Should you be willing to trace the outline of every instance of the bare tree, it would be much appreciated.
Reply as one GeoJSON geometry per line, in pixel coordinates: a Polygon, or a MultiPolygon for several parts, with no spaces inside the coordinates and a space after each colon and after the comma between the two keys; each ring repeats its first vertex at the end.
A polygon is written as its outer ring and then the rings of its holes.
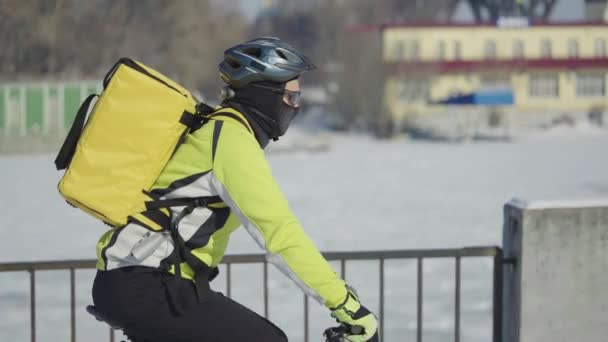
{"type": "Polygon", "coordinates": [[[365,24],[379,22],[385,17],[390,10],[390,3],[386,1],[371,2],[360,0],[348,1],[324,1],[315,12],[321,37],[318,43],[318,49],[316,54],[324,68],[325,83],[332,95],[340,116],[341,128],[349,130],[358,127],[379,127],[375,123],[383,121],[385,113],[382,107],[382,97],[384,84],[384,66],[382,61],[381,38],[379,31],[372,30],[366,33],[360,27],[365,24]]]}
{"type": "Polygon", "coordinates": [[[101,77],[118,58],[125,56],[132,57],[157,68],[188,87],[209,91],[217,86],[217,64],[225,47],[242,39],[246,28],[245,21],[239,13],[221,6],[213,6],[206,0],[187,0],[179,1],[145,0],[84,1],[74,0],[2,0],[0,6],[0,76],[7,79],[38,78],[56,78],[101,77]]]}

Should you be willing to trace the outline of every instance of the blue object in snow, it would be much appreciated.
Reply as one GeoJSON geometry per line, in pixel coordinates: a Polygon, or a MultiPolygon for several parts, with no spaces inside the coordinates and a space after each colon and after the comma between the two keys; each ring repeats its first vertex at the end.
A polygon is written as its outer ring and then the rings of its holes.
{"type": "Polygon", "coordinates": [[[479,105],[486,106],[509,105],[514,103],[513,91],[510,89],[502,89],[498,90],[482,90],[474,93],[452,96],[444,100],[434,102],[434,104],[457,105],[479,105]]]}

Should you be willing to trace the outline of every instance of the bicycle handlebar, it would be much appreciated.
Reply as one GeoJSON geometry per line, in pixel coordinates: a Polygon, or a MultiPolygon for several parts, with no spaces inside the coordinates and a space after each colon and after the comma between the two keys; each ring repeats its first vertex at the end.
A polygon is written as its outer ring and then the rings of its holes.
{"type": "MultiPolygon", "coordinates": [[[[363,328],[360,326],[356,326],[341,325],[339,326],[329,328],[324,331],[325,342],[343,342],[348,341],[344,338],[346,334],[353,335],[359,335],[363,333],[363,328]]],[[[379,342],[378,332],[367,342],[379,342]]]]}

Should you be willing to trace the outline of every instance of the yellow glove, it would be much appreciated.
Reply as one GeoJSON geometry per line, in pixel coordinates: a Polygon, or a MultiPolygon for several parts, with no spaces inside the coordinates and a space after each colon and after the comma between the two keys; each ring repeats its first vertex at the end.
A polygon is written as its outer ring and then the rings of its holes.
{"type": "Polygon", "coordinates": [[[331,316],[337,319],[338,322],[348,327],[349,327],[350,333],[346,333],[345,337],[348,341],[355,342],[365,342],[370,340],[376,336],[378,327],[377,320],[374,314],[370,312],[367,308],[360,304],[357,294],[352,288],[348,288],[347,296],[344,302],[335,308],[331,308],[332,311],[331,316]],[[356,331],[356,335],[352,333],[356,331]]]}

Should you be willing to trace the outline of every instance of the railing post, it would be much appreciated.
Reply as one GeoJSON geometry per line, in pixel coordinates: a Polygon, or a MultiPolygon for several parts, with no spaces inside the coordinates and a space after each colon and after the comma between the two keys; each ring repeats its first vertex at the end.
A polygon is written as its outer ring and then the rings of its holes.
{"type": "Polygon", "coordinates": [[[231,298],[231,263],[226,263],[226,296],[229,298],[231,298]]]}
{"type": "Polygon", "coordinates": [[[461,309],[460,311],[461,291],[461,257],[458,255],[455,259],[455,319],[454,342],[460,342],[460,315],[461,309]]]}
{"type": "Polygon", "coordinates": [[[265,318],[269,318],[269,300],[268,279],[268,262],[264,261],[263,267],[264,287],[264,312],[265,318]]]}
{"type": "Polygon", "coordinates": [[[31,342],[36,342],[36,308],[35,277],[35,272],[34,268],[29,270],[30,276],[30,312],[31,342]]]}
{"type": "Polygon", "coordinates": [[[422,320],[423,310],[423,305],[422,301],[423,293],[423,260],[420,256],[417,259],[417,342],[422,342],[422,334],[423,324],[422,320]]]}
{"type": "Polygon", "coordinates": [[[384,299],[385,293],[384,295],[385,267],[385,260],[384,258],[380,258],[379,281],[380,293],[380,301],[379,314],[380,324],[379,328],[380,334],[383,334],[384,330],[384,299]]]}
{"type": "Polygon", "coordinates": [[[502,249],[496,247],[496,253],[494,257],[493,296],[493,342],[502,342],[502,325],[503,303],[503,254],[502,249]]]}
{"type": "Polygon", "coordinates": [[[75,309],[76,303],[75,296],[76,298],[75,291],[75,269],[70,267],[70,319],[71,325],[70,323],[71,342],[76,342],[76,320],[75,309]]]}
{"type": "Polygon", "coordinates": [[[304,340],[305,342],[309,342],[309,312],[308,301],[308,297],[305,293],[304,296],[304,340]]]}

